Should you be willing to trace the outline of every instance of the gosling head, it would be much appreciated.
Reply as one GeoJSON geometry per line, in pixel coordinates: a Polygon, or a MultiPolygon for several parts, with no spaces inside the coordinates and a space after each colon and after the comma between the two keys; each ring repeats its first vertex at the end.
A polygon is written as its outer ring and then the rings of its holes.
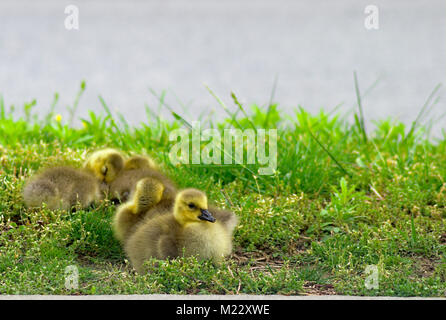
{"type": "Polygon", "coordinates": [[[196,222],[215,222],[216,220],[208,210],[207,198],[205,194],[199,190],[193,189],[185,189],[177,194],[176,199],[175,197],[174,215],[178,222],[183,225],[187,223],[196,222]]]}
{"type": "Polygon", "coordinates": [[[84,167],[94,173],[94,174],[101,182],[109,183],[113,181],[124,166],[124,159],[122,155],[117,150],[113,149],[103,149],[95,152],[89,157],[84,165],[84,167]]]}

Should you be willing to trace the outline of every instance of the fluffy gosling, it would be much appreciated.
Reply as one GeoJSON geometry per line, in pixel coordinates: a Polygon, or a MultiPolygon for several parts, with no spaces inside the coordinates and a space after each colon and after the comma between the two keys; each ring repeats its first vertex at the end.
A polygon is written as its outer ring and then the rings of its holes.
{"type": "MultiPolygon", "coordinates": [[[[130,200],[120,206],[117,210],[113,220],[113,229],[116,238],[123,243],[135,229],[136,225],[145,219],[151,218],[157,215],[166,214],[170,214],[173,210],[175,199],[177,192],[175,186],[171,185],[169,179],[168,181],[161,179],[156,175],[139,180],[136,184],[135,190],[130,200]]],[[[209,204],[209,211],[231,234],[238,222],[237,216],[232,211],[221,209],[209,204]]],[[[133,179],[128,179],[127,183],[133,179]]]]}
{"type": "Polygon", "coordinates": [[[101,198],[101,190],[100,181],[97,180],[94,175],[84,170],[67,167],[53,167],[45,170],[41,173],[30,179],[26,184],[23,191],[23,196],[26,206],[32,208],[41,207],[44,202],[50,210],[59,209],[68,210],[79,204],[81,208],[85,208],[95,201],[101,198]]]}
{"type": "Polygon", "coordinates": [[[145,219],[153,216],[153,214],[167,213],[173,204],[173,198],[174,194],[169,193],[166,189],[163,183],[156,179],[152,178],[144,178],[137,183],[135,191],[131,200],[121,205],[117,210],[113,220],[113,229],[115,237],[123,243],[134,230],[137,224],[145,219]],[[152,209],[156,207],[155,213],[152,209]]]}
{"type": "MultiPolygon", "coordinates": [[[[145,156],[133,156],[125,161],[124,168],[110,184],[109,192],[111,200],[116,200],[122,203],[126,202],[130,197],[130,196],[135,190],[136,184],[141,180],[145,178],[151,178],[160,181],[164,186],[166,190],[166,195],[168,193],[172,194],[172,199],[176,188],[171,180],[169,179],[159,171],[153,160],[145,156]]],[[[145,190],[150,191],[150,188],[145,190]]]]}
{"type": "Polygon", "coordinates": [[[231,224],[225,224],[217,220],[208,210],[207,196],[202,192],[195,189],[185,189],[177,194],[170,214],[164,214],[166,209],[160,209],[156,206],[151,209],[151,218],[147,218],[138,224],[125,243],[124,248],[134,268],[140,273],[144,271],[143,266],[144,262],[152,257],[158,259],[175,258],[183,255],[188,256],[194,255],[202,259],[211,259],[218,264],[223,258],[231,253],[232,247],[232,230],[235,225],[231,224]]]}

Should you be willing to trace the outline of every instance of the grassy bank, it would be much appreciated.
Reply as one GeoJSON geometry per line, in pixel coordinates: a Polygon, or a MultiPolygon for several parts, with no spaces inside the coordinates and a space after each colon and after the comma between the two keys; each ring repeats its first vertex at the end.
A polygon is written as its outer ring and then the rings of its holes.
{"type": "MultiPolygon", "coordinates": [[[[90,114],[78,129],[69,125],[72,119],[56,117],[57,109],[43,116],[34,111],[34,103],[25,105],[23,118],[18,118],[0,102],[0,294],[140,294],[144,293],[219,294],[328,294],[418,296],[444,296],[446,292],[446,138],[428,139],[417,121],[411,128],[390,120],[379,121],[366,132],[359,112],[355,123],[348,123],[339,116],[322,113],[313,115],[299,108],[290,116],[282,116],[277,106],[244,108],[235,100],[234,107],[239,113],[229,113],[225,121],[201,124],[222,130],[226,128],[278,128],[278,162],[276,174],[269,176],[255,175],[260,165],[238,166],[173,166],[167,156],[173,142],[169,141],[169,131],[185,126],[184,119],[175,113],[172,121],[163,119],[147,107],[147,119],[140,126],[129,126],[121,116],[113,117],[102,99],[105,115],[90,114]],[[117,148],[129,153],[148,153],[160,163],[171,178],[181,187],[194,187],[204,190],[212,201],[235,212],[241,219],[234,236],[234,253],[222,266],[216,267],[209,263],[186,258],[152,264],[148,275],[137,275],[128,263],[118,242],[113,238],[110,225],[115,206],[107,200],[88,210],[73,212],[26,209],[21,198],[21,191],[25,181],[41,167],[65,164],[80,167],[88,151],[106,146],[117,148]],[[65,289],[65,268],[70,265],[78,266],[79,274],[79,289],[65,289]],[[378,269],[379,288],[366,289],[367,265],[375,265],[378,269]]],[[[79,98],[70,109],[74,117],[79,98]]]]}

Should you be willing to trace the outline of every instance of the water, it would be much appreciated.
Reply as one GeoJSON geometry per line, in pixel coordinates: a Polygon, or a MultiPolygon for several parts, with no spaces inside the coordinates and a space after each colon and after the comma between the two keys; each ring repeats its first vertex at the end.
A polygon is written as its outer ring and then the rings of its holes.
{"type": "MultiPolygon", "coordinates": [[[[446,67],[446,3],[440,0],[420,1],[368,1],[354,0],[326,1],[220,1],[215,0],[171,1],[136,1],[1,1],[0,6],[0,91],[7,105],[20,105],[35,98],[42,113],[47,111],[56,91],[61,95],[57,108],[64,117],[68,114],[63,109],[73,101],[82,79],[87,80],[87,89],[80,102],[79,116],[85,117],[88,109],[101,111],[98,95],[102,95],[112,110],[122,112],[129,122],[136,124],[145,119],[144,103],[156,110],[158,103],[148,90],[167,90],[167,100],[176,110],[190,120],[196,120],[199,114],[213,112],[214,118],[225,113],[204,87],[204,82],[217,93],[231,108],[235,108],[229,93],[234,90],[242,103],[268,104],[276,75],[278,80],[274,98],[284,112],[290,113],[300,105],[313,112],[323,109],[329,111],[342,102],[340,111],[345,112],[355,105],[353,70],[357,71],[361,92],[379,78],[379,83],[364,99],[365,116],[369,127],[372,120],[392,117],[410,124],[437,83],[445,83],[446,67]],[[367,30],[364,26],[364,8],[371,3],[379,8],[379,30],[367,30]],[[74,3],[79,9],[79,30],[67,30],[64,25],[65,7],[74,3]]],[[[446,109],[445,98],[441,98],[432,115],[438,118],[446,109]]],[[[436,124],[436,132],[445,127],[446,122],[444,118],[436,124]]]]}

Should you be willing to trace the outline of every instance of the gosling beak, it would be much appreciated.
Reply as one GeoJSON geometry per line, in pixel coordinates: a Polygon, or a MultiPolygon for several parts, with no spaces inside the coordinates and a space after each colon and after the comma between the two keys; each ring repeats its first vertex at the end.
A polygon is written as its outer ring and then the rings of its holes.
{"type": "Polygon", "coordinates": [[[201,209],[201,214],[198,218],[202,220],[208,221],[214,223],[216,220],[209,211],[205,209],[201,209]]]}

